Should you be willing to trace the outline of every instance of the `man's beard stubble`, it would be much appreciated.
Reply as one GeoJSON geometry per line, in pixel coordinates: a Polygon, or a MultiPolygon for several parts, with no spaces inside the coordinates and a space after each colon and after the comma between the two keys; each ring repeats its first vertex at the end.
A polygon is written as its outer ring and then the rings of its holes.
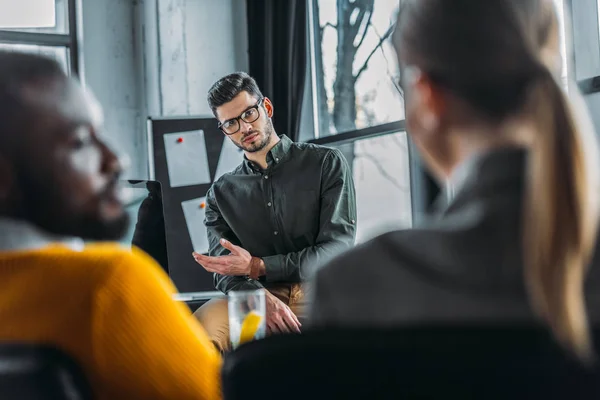
{"type": "MultiPolygon", "coordinates": [[[[75,237],[93,241],[109,241],[122,239],[131,222],[128,213],[124,211],[119,217],[112,219],[105,219],[93,212],[82,209],[74,210],[67,207],[68,202],[56,189],[51,180],[37,180],[27,174],[20,174],[20,183],[18,193],[18,205],[13,208],[10,217],[30,223],[44,231],[53,235],[75,237]]],[[[97,208],[92,206],[92,210],[97,208]]],[[[94,199],[100,201],[103,199],[94,199]]]]}
{"type": "Polygon", "coordinates": [[[249,153],[257,152],[265,148],[269,143],[271,138],[274,133],[274,128],[271,120],[267,120],[267,123],[264,130],[265,135],[259,142],[246,145],[244,144],[243,140],[247,137],[257,132],[253,131],[246,135],[242,138],[240,143],[234,142],[237,147],[249,153]]]}

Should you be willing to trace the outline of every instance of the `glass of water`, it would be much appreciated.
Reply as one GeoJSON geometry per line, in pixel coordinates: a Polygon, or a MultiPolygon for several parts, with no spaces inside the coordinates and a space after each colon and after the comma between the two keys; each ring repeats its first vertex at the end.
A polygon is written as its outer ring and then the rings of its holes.
{"type": "Polygon", "coordinates": [[[228,293],[228,308],[229,320],[230,338],[233,348],[237,347],[241,344],[249,341],[264,338],[266,331],[266,302],[264,289],[252,291],[233,291],[228,293]]]}

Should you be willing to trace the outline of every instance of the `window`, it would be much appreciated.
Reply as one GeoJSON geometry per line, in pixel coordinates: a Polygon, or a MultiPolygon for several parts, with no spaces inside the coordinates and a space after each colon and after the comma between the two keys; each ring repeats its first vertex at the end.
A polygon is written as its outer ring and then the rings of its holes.
{"type": "Polygon", "coordinates": [[[2,9],[2,13],[0,13],[0,27],[16,31],[20,31],[46,33],[68,33],[68,11],[67,0],[0,0],[0,9],[2,9]]]}
{"type": "Polygon", "coordinates": [[[351,166],[356,189],[357,205],[357,242],[361,243],[385,232],[401,228],[410,228],[412,224],[412,210],[411,203],[408,142],[406,132],[397,132],[386,135],[357,140],[347,144],[336,145],[346,156],[351,155],[349,162],[351,166]],[[348,145],[352,151],[348,152],[348,145]]]}
{"type": "Polygon", "coordinates": [[[317,138],[344,132],[362,129],[404,119],[404,106],[397,83],[398,77],[395,54],[389,39],[393,31],[397,9],[399,4],[399,0],[312,0],[311,30],[314,112],[318,127],[317,138]]]}
{"type": "Polygon", "coordinates": [[[363,242],[387,231],[412,226],[412,217],[409,149],[407,136],[404,130],[404,104],[400,89],[397,85],[399,76],[395,53],[390,38],[394,28],[399,0],[309,0],[310,66],[312,104],[305,103],[304,112],[312,117],[315,133],[311,142],[340,148],[352,169],[357,198],[357,242],[363,242]]]}
{"type": "MultiPolygon", "coordinates": [[[[420,183],[422,173],[417,159],[410,161],[408,146],[399,144],[408,142],[404,129],[404,101],[397,85],[398,75],[394,49],[390,40],[400,0],[309,0],[310,100],[305,102],[303,121],[312,120],[314,129],[314,138],[303,137],[311,142],[340,148],[352,167],[357,188],[359,220],[358,240],[363,241],[376,234],[394,228],[411,226],[427,208],[428,194],[421,194],[419,188],[427,187],[423,192],[430,192],[429,184],[420,183]],[[410,176],[414,179],[414,193],[411,193],[410,176]],[[416,203],[411,205],[411,197],[416,203]]],[[[561,78],[566,88],[568,79],[563,0],[554,0],[560,23],[561,78]]]]}
{"type": "Polygon", "coordinates": [[[39,54],[54,58],[64,67],[66,72],[79,73],[78,47],[75,6],[76,0],[0,0],[0,7],[3,11],[0,15],[0,49],[7,51],[12,51],[39,54]]]}

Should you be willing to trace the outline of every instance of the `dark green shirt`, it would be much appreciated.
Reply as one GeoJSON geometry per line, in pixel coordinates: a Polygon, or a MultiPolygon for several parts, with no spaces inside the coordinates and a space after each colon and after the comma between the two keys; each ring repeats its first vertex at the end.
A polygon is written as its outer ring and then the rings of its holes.
{"type": "Polygon", "coordinates": [[[342,153],[336,149],[305,143],[294,143],[284,135],[281,140],[267,155],[268,166],[265,171],[247,159],[232,172],[224,175],[212,185],[207,194],[205,224],[207,228],[209,245],[209,256],[221,256],[230,253],[219,244],[221,237],[245,249],[252,255],[263,259],[266,267],[266,275],[257,281],[245,276],[223,276],[215,274],[215,287],[226,294],[231,290],[249,290],[263,287],[263,283],[282,282],[300,282],[308,277],[317,265],[354,245],[356,226],[356,199],[352,173],[342,153]]]}

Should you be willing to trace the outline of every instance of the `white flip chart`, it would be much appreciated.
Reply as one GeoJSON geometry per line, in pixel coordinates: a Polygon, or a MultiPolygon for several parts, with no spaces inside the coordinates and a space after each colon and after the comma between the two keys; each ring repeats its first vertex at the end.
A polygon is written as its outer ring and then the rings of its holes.
{"type": "Polygon", "coordinates": [[[207,233],[204,223],[206,203],[206,197],[202,197],[181,202],[188,230],[194,251],[198,253],[207,253],[209,248],[207,233]]]}

